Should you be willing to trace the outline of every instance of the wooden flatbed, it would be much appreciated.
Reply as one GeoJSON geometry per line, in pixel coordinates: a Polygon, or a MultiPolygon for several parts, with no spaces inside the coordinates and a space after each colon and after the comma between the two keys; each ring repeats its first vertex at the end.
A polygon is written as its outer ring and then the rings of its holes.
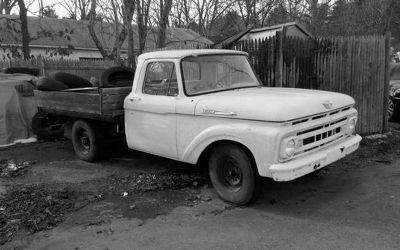
{"type": "Polygon", "coordinates": [[[130,93],[132,87],[123,87],[107,88],[92,87],[88,88],[72,89],[62,91],[46,91],[34,90],[34,94],[37,102],[37,106],[43,111],[49,113],[63,116],[80,118],[98,120],[109,122],[114,122],[122,118],[123,118],[124,110],[123,105],[125,97],[130,93]]]}

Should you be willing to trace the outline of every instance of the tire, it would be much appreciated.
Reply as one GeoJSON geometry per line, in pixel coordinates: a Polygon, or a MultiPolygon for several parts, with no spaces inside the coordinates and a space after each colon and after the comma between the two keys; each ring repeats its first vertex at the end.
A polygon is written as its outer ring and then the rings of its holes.
{"type": "Polygon", "coordinates": [[[47,91],[61,91],[69,88],[68,87],[68,86],[61,82],[50,78],[48,77],[42,77],[37,81],[36,86],[38,90],[47,91]]]}
{"type": "Polygon", "coordinates": [[[134,69],[127,67],[123,67],[119,66],[117,67],[113,67],[109,68],[103,72],[101,76],[100,83],[102,87],[119,87],[130,86],[132,85],[135,73],[134,69]]]}
{"type": "Polygon", "coordinates": [[[232,144],[221,144],[212,150],[209,160],[209,173],[211,181],[216,191],[221,199],[237,205],[244,205],[253,201],[258,194],[260,178],[256,169],[255,165],[252,160],[238,145],[232,144]]]}
{"type": "Polygon", "coordinates": [[[73,123],[72,129],[72,141],[75,152],[79,159],[90,162],[93,162],[99,159],[102,152],[102,137],[99,130],[93,124],[83,120],[78,120],[73,123]]]}
{"type": "Polygon", "coordinates": [[[400,111],[400,107],[398,99],[393,99],[389,98],[388,105],[388,120],[392,122],[396,122],[399,121],[400,111]]]}
{"type": "Polygon", "coordinates": [[[61,138],[63,136],[64,130],[64,125],[60,117],[56,115],[50,114],[43,112],[38,112],[33,116],[31,125],[33,133],[40,139],[44,139],[45,140],[61,138]]]}
{"type": "Polygon", "coordinates": [[[70,88],[79,88],[92,87],[92,84],[87,80],[86,79],[76,75],[64,72],[56,72],[52,74],[51,73],[51,78],[53,78],[53,79],[61,82],[70,88]]]}
{"type": "Polygon", "coordinates": [[[12,74],[19,73],[27,74],[35,76],[39,76],[40,74],[40,69],[36,68],[20,67],[13,67],[9,68],[6,68],[4,71],[4,73],[8,74],[12,74]]]}

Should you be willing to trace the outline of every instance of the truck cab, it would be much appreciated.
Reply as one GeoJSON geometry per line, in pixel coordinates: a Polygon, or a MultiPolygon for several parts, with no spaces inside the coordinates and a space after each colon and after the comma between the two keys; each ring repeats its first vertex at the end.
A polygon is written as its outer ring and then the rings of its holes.
{"type": "Polygon", "coordinates": [[[355,151],[359,146],[361,137],[354,132],[357,121],[357,112],[354,107],[354,99],[347,95],[323,91],[282,88],[269,88],[262,85],[251,68],[246,53],[229,50],[170,50],[147,53],[139,56],[132,89],[124,101],[125,133],[128,146],[133,149],[192,164],[204,162],[208,165],[211,180],[215,189],[222,199],[237,204],[246,204],[256,197],[259,187],[259,177],[268,177],[278,181],[290,181],[322,168],[355,151]]]}

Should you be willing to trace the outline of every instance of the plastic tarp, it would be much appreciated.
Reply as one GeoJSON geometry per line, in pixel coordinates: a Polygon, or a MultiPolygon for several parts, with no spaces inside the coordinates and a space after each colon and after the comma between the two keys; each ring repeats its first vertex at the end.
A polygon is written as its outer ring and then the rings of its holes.
{"type": "MultiPolygon", "coordinates": [[[[0,147],[5,146],[17,142],[22,142],[26,139],[34,137],[31,127],[31,122],[32,118],[37,111],[37,106],[33,94],[33,86],[31,82],[34,77],[26,74],[0,74],[0,147]]],[[[32,141],[31,139],[26,141],[32,141]]]]}

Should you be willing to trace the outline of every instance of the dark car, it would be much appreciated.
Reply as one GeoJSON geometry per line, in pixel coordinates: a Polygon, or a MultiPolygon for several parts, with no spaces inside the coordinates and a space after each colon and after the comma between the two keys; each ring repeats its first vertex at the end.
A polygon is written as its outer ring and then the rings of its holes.
{"type": "Polygon", "coordinates": [[[400,121],[400,64],[395,64],[391,66],[390,75],[389,96],[388,111],[388,115],[389,121],[400,121]]]}

